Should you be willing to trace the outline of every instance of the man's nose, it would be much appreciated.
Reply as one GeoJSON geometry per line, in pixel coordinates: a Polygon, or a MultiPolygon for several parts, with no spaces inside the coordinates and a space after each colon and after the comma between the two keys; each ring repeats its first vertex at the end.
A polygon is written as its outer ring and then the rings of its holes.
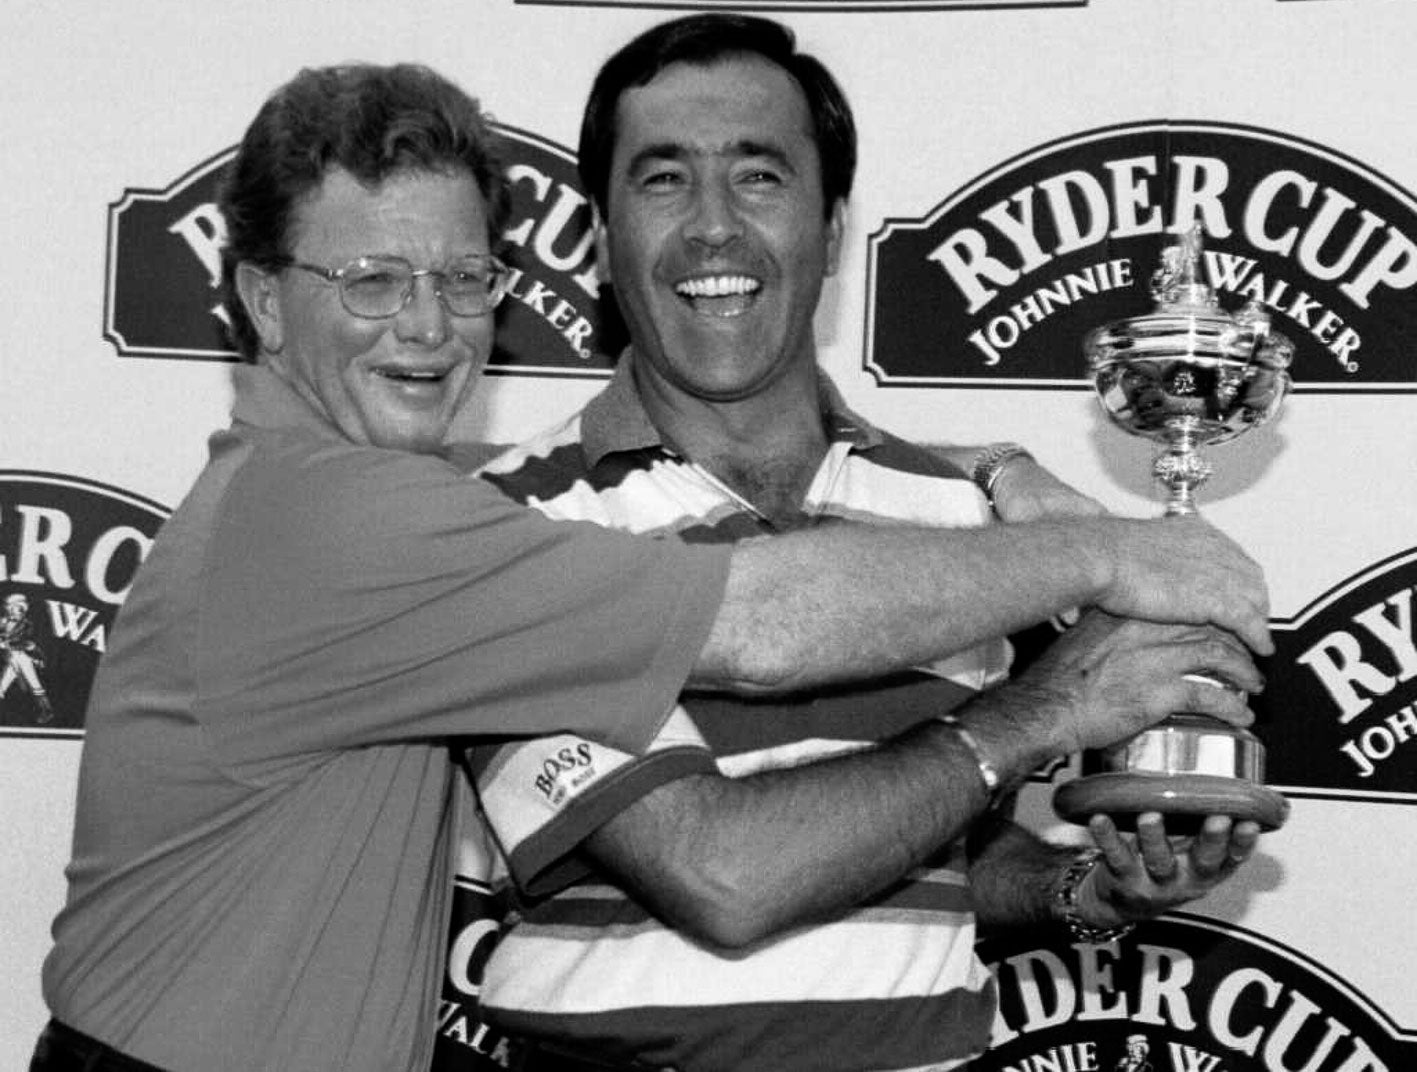
{"type": "Polygon", "coordinates": [[[429,348],[435,348],[445,342],[449,334],[449,314],[437,292],[441,281],[433,274],[419,274],[412,279],[412,290],[404,306],[396,316],[396,334],[399,339],[406,342],[413,342],[429,348]]]}
{"type": "Polygon", "coordinates": [[[737,203],[731,188],[727,182],[708,182],[700,184],[696,191],[691,213],[685,223],[684,235],[691,240],[715,247],[724,246],[742,232],[742,221],[737,203]]]}

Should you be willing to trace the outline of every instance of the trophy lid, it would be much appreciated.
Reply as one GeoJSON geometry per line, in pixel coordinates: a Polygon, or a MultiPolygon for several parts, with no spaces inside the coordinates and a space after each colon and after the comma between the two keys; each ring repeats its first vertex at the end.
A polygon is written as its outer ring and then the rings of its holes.
{"type": "Polygon", "coordinates": [[[1199,364],[1236,362],[1245,367],[1257,365],[1272,372],[1288,368],[1294,349],[1287,339],[1271,331],[1269,314],[1260,302],[1251,301],[1235,316],[1224,311],[1202,272],[1202,225],[1198,222],[1162,252],[1161,263],[1151,279],[1151,294],[1156,304],[1151,313],[1115,321],[1089,332],[1084,345],[1093,372],[1115,362],[1128,362],[1148,358],[1181,359],[1199,364]]]}
{"type": "Polygon", "coordinates": [[[1083,343],[1096,392],[1110,418],[1129,432],[1165,441],[1221,442],[1263,423],[1276,412],[1288,388],[1293,346],[1284,336],[1271,330],[1270,313],[1258,302],[1249,302],[1235,316],[1224,311],[1203,273],[1201,225],[1197,223],[1164,252],[1150,285],[1156,305],[1151,313],[1111,322],[1090,332],[1083,343]]]}

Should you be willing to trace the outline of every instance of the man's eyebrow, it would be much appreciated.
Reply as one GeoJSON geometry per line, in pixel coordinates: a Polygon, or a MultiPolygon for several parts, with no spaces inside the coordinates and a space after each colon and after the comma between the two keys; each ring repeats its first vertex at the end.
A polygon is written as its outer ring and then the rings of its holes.
{"type": "Polygon", "coordinates": [[[627,162],[627,171],[633,172],[648,161],[677,160],[689,157],[690,152],[686,146],[673,142],[659,142],[645,145],[638,149],[627,162]]]}
{"type": "Polygon", "coordinates": [[[783,146],[777,143],[768,143],[745,139],[734,144],[730,150],[731,154],[738,158],[764,157],[790,170],[795,170],[788,150],[783,146]]]}
{"type": "Polygon", "coordinates": [[[737,159],[760,157],[769,159],[783,167],[794,170],[789,154],[785,148],[775,143],[769,143],[751,139],[743,139],[709,148],[690,146],[679,142],[667,141],[653,143],[640,147],[627,162],[627,171],[631,173],[649,161],[683,160],[696,156],[721,156],[737,159]]]}

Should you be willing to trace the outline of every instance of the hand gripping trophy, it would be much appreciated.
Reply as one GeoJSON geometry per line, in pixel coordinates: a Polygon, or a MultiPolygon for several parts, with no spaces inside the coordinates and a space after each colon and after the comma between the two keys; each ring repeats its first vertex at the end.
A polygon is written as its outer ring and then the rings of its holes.
{"type": "MultiPolygon", "coordinates": [[[[1129,433],[1158,441],[1164,448],[1154,464],[1154,475],[1168,490],[1166,516],[1195,514],[1194,492],[1213,472],[1197,448],[1231,439],[1263,423],[1277,412],[1289,387],[1293,344],[1270,328],[1269,317],[1257,301],[1231,316],[1219,306],[1201,271],[1202,230],[1199,223],[1165,251],[1151,284],[1156,306],[1151,314],[1116,321],[1089,332],[1084,345],[1097,395],[1111,420],[1129,433]]],[[[1058,788],[1053,807],[1062,818],[1084,824],[1092,814],[1109,814],[1125,829],[1144,811],[1162,812],[1172,833],[1192,831],[1204,815],[1219,814],[1253,820],[1268,830],[1282,825],[1288,809],[1283,796],[1264,786],[1264,747],[1252,733],[1204,715],[1179,712],[1131,739],[1083,757],[1083,776],[1058,788]]]]}

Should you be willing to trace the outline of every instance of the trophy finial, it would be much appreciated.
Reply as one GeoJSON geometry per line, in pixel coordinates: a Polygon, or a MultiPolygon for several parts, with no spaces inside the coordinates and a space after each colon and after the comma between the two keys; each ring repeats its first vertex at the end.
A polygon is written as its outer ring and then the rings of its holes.
{"type": "Polygon", "coordinates": [[[1201,268],[1204,230],[1200,221],[1196,221],[1176,242],[1162,250],[1160,265],[1153,274],[1151,282],[1151,293],[1158,306],[1164,309],[1210,308],[1216,305],[1212,289],[1205,281],[1201,268]]]}

